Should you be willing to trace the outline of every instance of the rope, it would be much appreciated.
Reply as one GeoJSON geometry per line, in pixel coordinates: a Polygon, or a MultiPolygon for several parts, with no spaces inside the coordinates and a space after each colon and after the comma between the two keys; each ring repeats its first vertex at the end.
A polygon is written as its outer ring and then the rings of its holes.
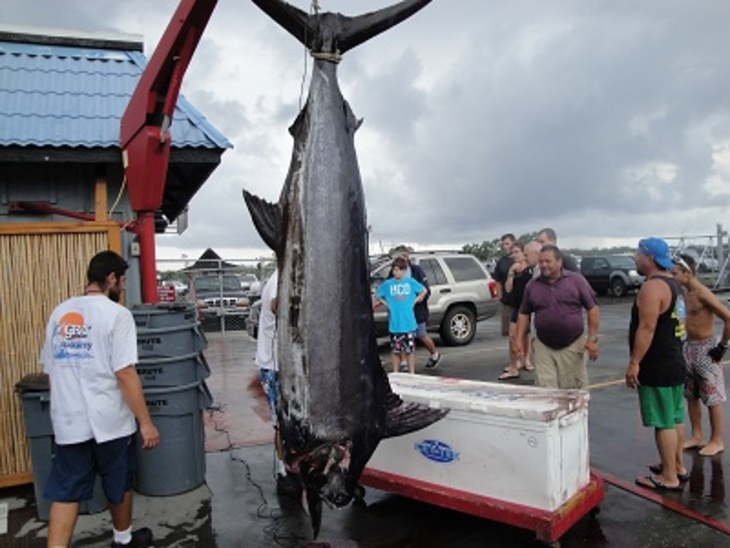
{"type": "MultiPolygon", "coordinates": [[[[123,178],[119,191],[115,200],[108,212],[107,217],[111,220],[114,211],[118,205],[122,198],[127,184],[127,180],[126,173],[124,173],[123,178]]],[[[125,168],[126,170],[126,165],[125,168]]]]}
{"type": "MultiPolygon", "coordinates": [[[[305,35],[304,46],[303,50],[304,54],[304,62],[303,73],[300,85],[299,110],[303,109],[302,108],[302,102],[305,84],[307,76],[308,71],[307,44],[307,28],[306,24],[304,27],[305,35]]],[[[319,15],[320,6],[318,0],[313,0],[310,7],[310,15],[319,15]]]]}
{"type": "Polygon", "coordinates": [[[334,63],[336,64],[340,62],[342,58],[339,50],[334,52],[312,52],[310,53],[313,58],[317,60],[322,60],[334,63]]]}

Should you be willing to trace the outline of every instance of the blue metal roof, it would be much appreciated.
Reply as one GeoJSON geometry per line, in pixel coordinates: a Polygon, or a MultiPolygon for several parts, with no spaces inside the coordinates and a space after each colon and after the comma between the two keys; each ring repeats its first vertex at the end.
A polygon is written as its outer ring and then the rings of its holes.
{"type": "MultiPolygon", "coordinates": [[[[0,146],[119,148],[120,119],[147,62],[140,52],[79,47],[58,46],[0,41],[0,146]]],[[[227,138],[209,123],[201,113],[180,94],[174,113],[171,128],[173,148],[192,147],[214,149],[233,148],[227,138]]]]}

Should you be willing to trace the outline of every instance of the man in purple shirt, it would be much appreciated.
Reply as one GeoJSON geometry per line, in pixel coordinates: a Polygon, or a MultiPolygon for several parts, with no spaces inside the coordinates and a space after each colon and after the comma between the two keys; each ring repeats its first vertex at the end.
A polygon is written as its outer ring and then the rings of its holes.
{"type": "Polygon", "coordinates": [[[555,245],[546,245],[541,248],[539,262],[540,276],[530,281],[526,286],[517,322],[514,353],[521,352],[522,341],[529,326],[532,313],[536,332],[534,364],[536,369],[536,385],[549,388],[587,388],[588,382],[585,353],[592,362],[598,358],[599,308],[594,294],[588,283],[582,275],[563,269],[561,252],[555,245]],[[587,310],[588,337],[584,333],[583,309],[587,310]]]}

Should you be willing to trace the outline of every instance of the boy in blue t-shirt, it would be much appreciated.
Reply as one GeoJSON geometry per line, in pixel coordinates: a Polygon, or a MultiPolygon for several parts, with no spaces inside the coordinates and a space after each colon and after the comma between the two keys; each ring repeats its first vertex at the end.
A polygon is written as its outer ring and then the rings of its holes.
{"type": "Polygon", "coordinates": [[[376,291],[374,309],[384,303],[389,309],[389,329],[391,341],[393,371],[398,372],[399,364],[407,361],[409,372],[415,374],[415,334],[417,327],[414,309],[415,304],[426,298],[427,290],[422,284],[410,277],[404,276],[409,265],[403,257],[396,257],[393,262],[393,277],[382,283],[376,291]]]}

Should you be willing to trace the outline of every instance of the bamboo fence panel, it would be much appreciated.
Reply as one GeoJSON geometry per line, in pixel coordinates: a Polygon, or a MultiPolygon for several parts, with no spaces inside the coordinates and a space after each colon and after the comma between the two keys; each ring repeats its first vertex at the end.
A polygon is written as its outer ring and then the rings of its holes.
{"type": "Polygon", "coordinates": [[[0,486],[27,483],[30,479],[30,461],[20,398],[14,392],[15,384],[26,374],[40,372],[39,355],[45,331],[46,322],[55,305],[84,290],[88,262],[93,255],[102,250],[119,247],[119,228],[106,223],[98,225],[86,224],[80,225],[59,223],[55,225],[24,225],[26,233],[17,233],[7,226],[0,226],[0,256],[2,263],[0,270],[0,326],[0,486]]]}

